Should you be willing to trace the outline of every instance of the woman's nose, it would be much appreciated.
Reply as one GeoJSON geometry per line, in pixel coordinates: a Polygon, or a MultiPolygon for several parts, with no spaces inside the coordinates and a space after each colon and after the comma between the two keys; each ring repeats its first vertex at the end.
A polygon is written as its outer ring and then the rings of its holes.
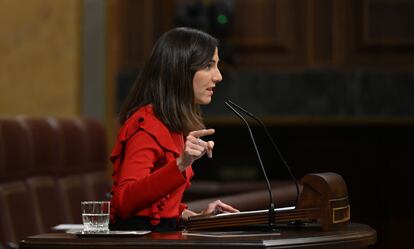
{"type": "Polygon", "coordinates": [[[219,69],[217,69],[213,77],[213,81],[217,83],[218,82],[222,81],[222,76],[219,69]]]}

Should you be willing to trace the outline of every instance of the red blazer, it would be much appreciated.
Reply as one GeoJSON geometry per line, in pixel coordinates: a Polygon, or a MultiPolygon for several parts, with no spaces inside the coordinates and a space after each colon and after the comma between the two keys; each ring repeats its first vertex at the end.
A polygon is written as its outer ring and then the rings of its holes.
{"type": "Polygon", "coordinates": [[[161,218],[179,218],[186,205],[181,203],[183,193],[190,185],[190,180],[194,174],[190,165],[185,172],[180,172],[176,164],[176,158],[182,153],[184,145],[183,135],[171,132],[168,129],[160,120],[156,118],[150,105],[148,105],[137,110],[124,124],[121,128],[113,150],[110,157],[113,164],[113,179],[111,207],[111,219],[113,223],[116,217],[123,219],[127,219],[136,216],[143,216],[150,217],[152,225],[157,225],[161,218]]]}

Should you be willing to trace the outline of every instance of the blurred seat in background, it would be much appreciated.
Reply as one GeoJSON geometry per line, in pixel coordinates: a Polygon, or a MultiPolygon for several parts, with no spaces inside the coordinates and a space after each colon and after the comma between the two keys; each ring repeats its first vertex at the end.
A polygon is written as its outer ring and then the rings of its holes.
{"type": "Polygon", "coordinates": [[[98,121],[86,118],[73,118],[31,117],[19,116],[21,117],[0,118],[0,246],[5,248],[17,246],[19,241],[31,235],[38,234],[51,231],[51,227],[63,223],[81,223],[80,202],[86,200],[97,200],[108,199],[107,194],[110,189],[111,181],[107,168],[107,149],[105,128],[98,121]]]}
{"type": "Polygon", "coordinates": [[[34,154],[33,159],[33,170],[30,176],[26,178],[26,182],[29,188],[35,205],[38,209],[40,217],[40,224],[41,232],[51,232],[51,227],[65,222],[64,208],[59,198],[59,194],[56,179],[57,169],[59,169],[63,163],[62,156],[62,141],[58,133],[56,119],[49,117],[36,118],[22,117],[21,120],[28,129],[30,134],[34,154]]]}
{"type": "Polygon", "coordinates": [[[29,235],[40,233],[40,219],[37,207],[33,205],[33,199],[27,186],[23,180],[33,172],[33,149],[28,129],[19,120],[12,118],[0,119],[0,142],[1,154],[0,168],[2,171],[0,175],[0,213],[1,217],[0,222],[1,238],[1,243],[5,246],[13,247],[17,245],[19,240],[29,235]]]}
{"type": "Polygon", "coordinates": [[[59,191],[61,200],[65,209],[65,223],[76,223],[78,224],[82,222],[80,202],[83,201],[88,200],[89,196],[87,195],[86,184],[83,176],[87,171],[87,155],[88,151],[86,134],[83,128],[81,119],[75,118],[70,119],[63,119],[59,120],[57,125],[59,137],[62,139],[63,149],[63,162],[58,170],[58,179],[57,177],[59,191]]]}

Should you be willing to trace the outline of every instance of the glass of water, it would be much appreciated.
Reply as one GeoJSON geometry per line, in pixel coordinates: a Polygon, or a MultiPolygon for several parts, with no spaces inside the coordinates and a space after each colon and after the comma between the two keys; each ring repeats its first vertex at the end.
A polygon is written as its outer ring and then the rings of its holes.
{"type": "Polygon", "coordinates": [[[110,208],[110,201],[81,201],[82,218],[84,227],[83,231],[89,233],[96,233],[109,232],[109,228],[110,208]]]}

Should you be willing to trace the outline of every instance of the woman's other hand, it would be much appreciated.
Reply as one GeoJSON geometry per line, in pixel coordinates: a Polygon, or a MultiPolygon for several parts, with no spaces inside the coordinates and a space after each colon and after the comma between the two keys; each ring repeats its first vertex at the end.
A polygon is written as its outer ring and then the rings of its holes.
{"type": "Polygon", "coordinates": [[[205,215],[203,216],[210,215],[215,215],[221,213],[232,213],[241,212],[231,206],[224,203],[219,200],[217,200],[213,202],[208,204],[207,208],[202,211],[201,212],[199,215],[205,215]]]}
{"type": "Polygon", "coordinates": [[[221,213],[233,213],[240,212],[240,211],[224,203],[219,200],[217,200],[213,202],[208,204],[207,208],[202,211],[199,213],[197,213],[188,209],[186,209],[183,211],[181,216],[184,221],[188,221],[188,218],[192,216],[197,216],[201,215],[205,216],[210,215],[215,215],[221,213]]]}
{"type": "Polygon", "coordinates": [[[190,132],[186,138],[185,144],[183,152],[180,157],[177,158],[177,165],[180,171],[183,171],[196,160],[200,158],[205,154],[210,158],[212,157],[212,152],[214,145],[214,141],[202,141],[201,137],[210,135],[214,134],[215,130],[213,129],[204,129],[190,132]]]}

